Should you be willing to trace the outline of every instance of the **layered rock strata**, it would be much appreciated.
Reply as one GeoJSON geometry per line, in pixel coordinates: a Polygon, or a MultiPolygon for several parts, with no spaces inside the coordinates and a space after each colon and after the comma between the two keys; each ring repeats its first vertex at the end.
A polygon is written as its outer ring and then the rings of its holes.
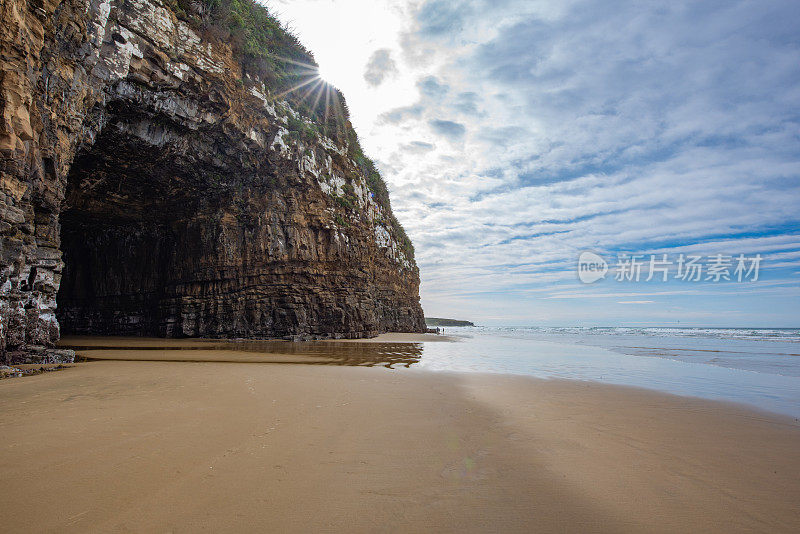
{"type": "Polygon", "coordinates": [[[244,74],[226,44],[202,37],[157,0],[3,0],[0,36],[2,57],[0,143],[0,354],[5,361],[59,361],[70,356],[53,348],[61,332],[87,334],[229,337],[365,337],[388,331],[424,331],[424,321],[418,298],[419,273],[408,247],[401,245],[389,208],[378,205],[346,142],[321,135],[299,135],[292,125],[309,123],[287,100],[273,97],[263,80],[244,74]]]}

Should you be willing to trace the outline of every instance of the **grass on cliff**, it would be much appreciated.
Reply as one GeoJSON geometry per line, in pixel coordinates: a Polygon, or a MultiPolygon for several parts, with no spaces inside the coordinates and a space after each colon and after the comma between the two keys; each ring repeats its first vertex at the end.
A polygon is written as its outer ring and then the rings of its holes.
{"type": "MultiPolygon", "coordinates": [[[[202,33],[229,44],[240,63],[243,72],[262,79],[273,94],[280,94],[297,85],[299,80],[312,74],[317,65],[312,53],[306,49],[295,35],[263,6],[252,0],[164,0],[179,18],[186,21],[202,33]]],[[[343,94],[332,87],[332,101],[337,108],[335,114],[326,109],[329,103],[326,98],[319,99],[313,104],[298,91],[284,96],[297,109],[312,120],[315,126],[311,127],[301,120],[289,116],[289,129],[301,139],[312,141],[318,132],[350,146],[350,156],[359,167],[375,200],[389,215],[391,221],[386,221],[396,240],[409,258],[414,258],[413,244],[392,212],[388,189],[373,161],[364,154],[356,133],[349,119],[349,111],[343,94]]]]}
{"type": "Polygon", "coordinates": [[[268,77],[280,77],[286,73],[286,67],[292,63],[276,61],[275,56],[294,61],[315,64],[313,56],[290,30],[283,25],[263,6],[252,0],[165,0],[179,18],[231,45],[240,58],[248,72],[255,70],[268,77]]]}

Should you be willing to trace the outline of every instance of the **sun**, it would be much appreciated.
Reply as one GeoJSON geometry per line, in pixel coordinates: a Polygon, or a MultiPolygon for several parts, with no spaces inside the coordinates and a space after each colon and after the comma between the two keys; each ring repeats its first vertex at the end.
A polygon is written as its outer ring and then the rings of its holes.
{"type": "Polygon", "coordinates": [[[321,80],[329,85],[338,86],[337,82],[341,82],[342,70],[341,66],[337,66],[335,62],[327,61],[321,61],[317,68],[317,74],[321,80]]]}
{"type": "Polygon", "coordinates": [[[317,69],[318,74],[321,79],[328,84],[332,84],[335,77],[333,70],[329,65],[324,64],[320,64],[317,69]]]}

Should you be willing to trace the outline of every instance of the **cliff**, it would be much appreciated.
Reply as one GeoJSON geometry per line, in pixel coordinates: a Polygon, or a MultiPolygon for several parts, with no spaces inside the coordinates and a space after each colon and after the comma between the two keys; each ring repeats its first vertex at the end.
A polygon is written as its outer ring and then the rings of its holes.
{"type": "MultiPolygon", "coordinates": [[[[3,0],[0,28],[0,107],[0,359],[48,361],[66,357],[52,349],[60,333],[228,337],[365,337],[388,331],[423,331],[425,326],[418,294],[419,278],[410,243],[391,212],[385,187],[359,148],[339,93],[319,82],[301,82],[321,90],[322,97],[281,90],[303,75],[274,60],[250,69],[242,47],[207,30],[179,8],[153,0],[3,0]]],[[[308,54],[299,47],[293,51],[298,58],[308,54]]]]}

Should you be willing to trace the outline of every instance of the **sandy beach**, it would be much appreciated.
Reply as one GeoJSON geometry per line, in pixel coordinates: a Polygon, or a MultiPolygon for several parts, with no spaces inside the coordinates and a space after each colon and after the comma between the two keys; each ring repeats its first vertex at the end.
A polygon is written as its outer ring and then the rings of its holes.
{"type": "Polygon", "coordinates": [[[496,375],[435,373],[416,370],[280,363],[294,360],[276,358],[273,364],[253,363],[247,352],[234,351],[209,361],[166,361],[194,351],[142,350],[148,361],[89,361],[61,371],[0,382],[0,484],[5,510],[0,532],[215,531],[350,532],[797,532],[800,526],[800,422],[725,404],[599,384],[496,375]]]}

